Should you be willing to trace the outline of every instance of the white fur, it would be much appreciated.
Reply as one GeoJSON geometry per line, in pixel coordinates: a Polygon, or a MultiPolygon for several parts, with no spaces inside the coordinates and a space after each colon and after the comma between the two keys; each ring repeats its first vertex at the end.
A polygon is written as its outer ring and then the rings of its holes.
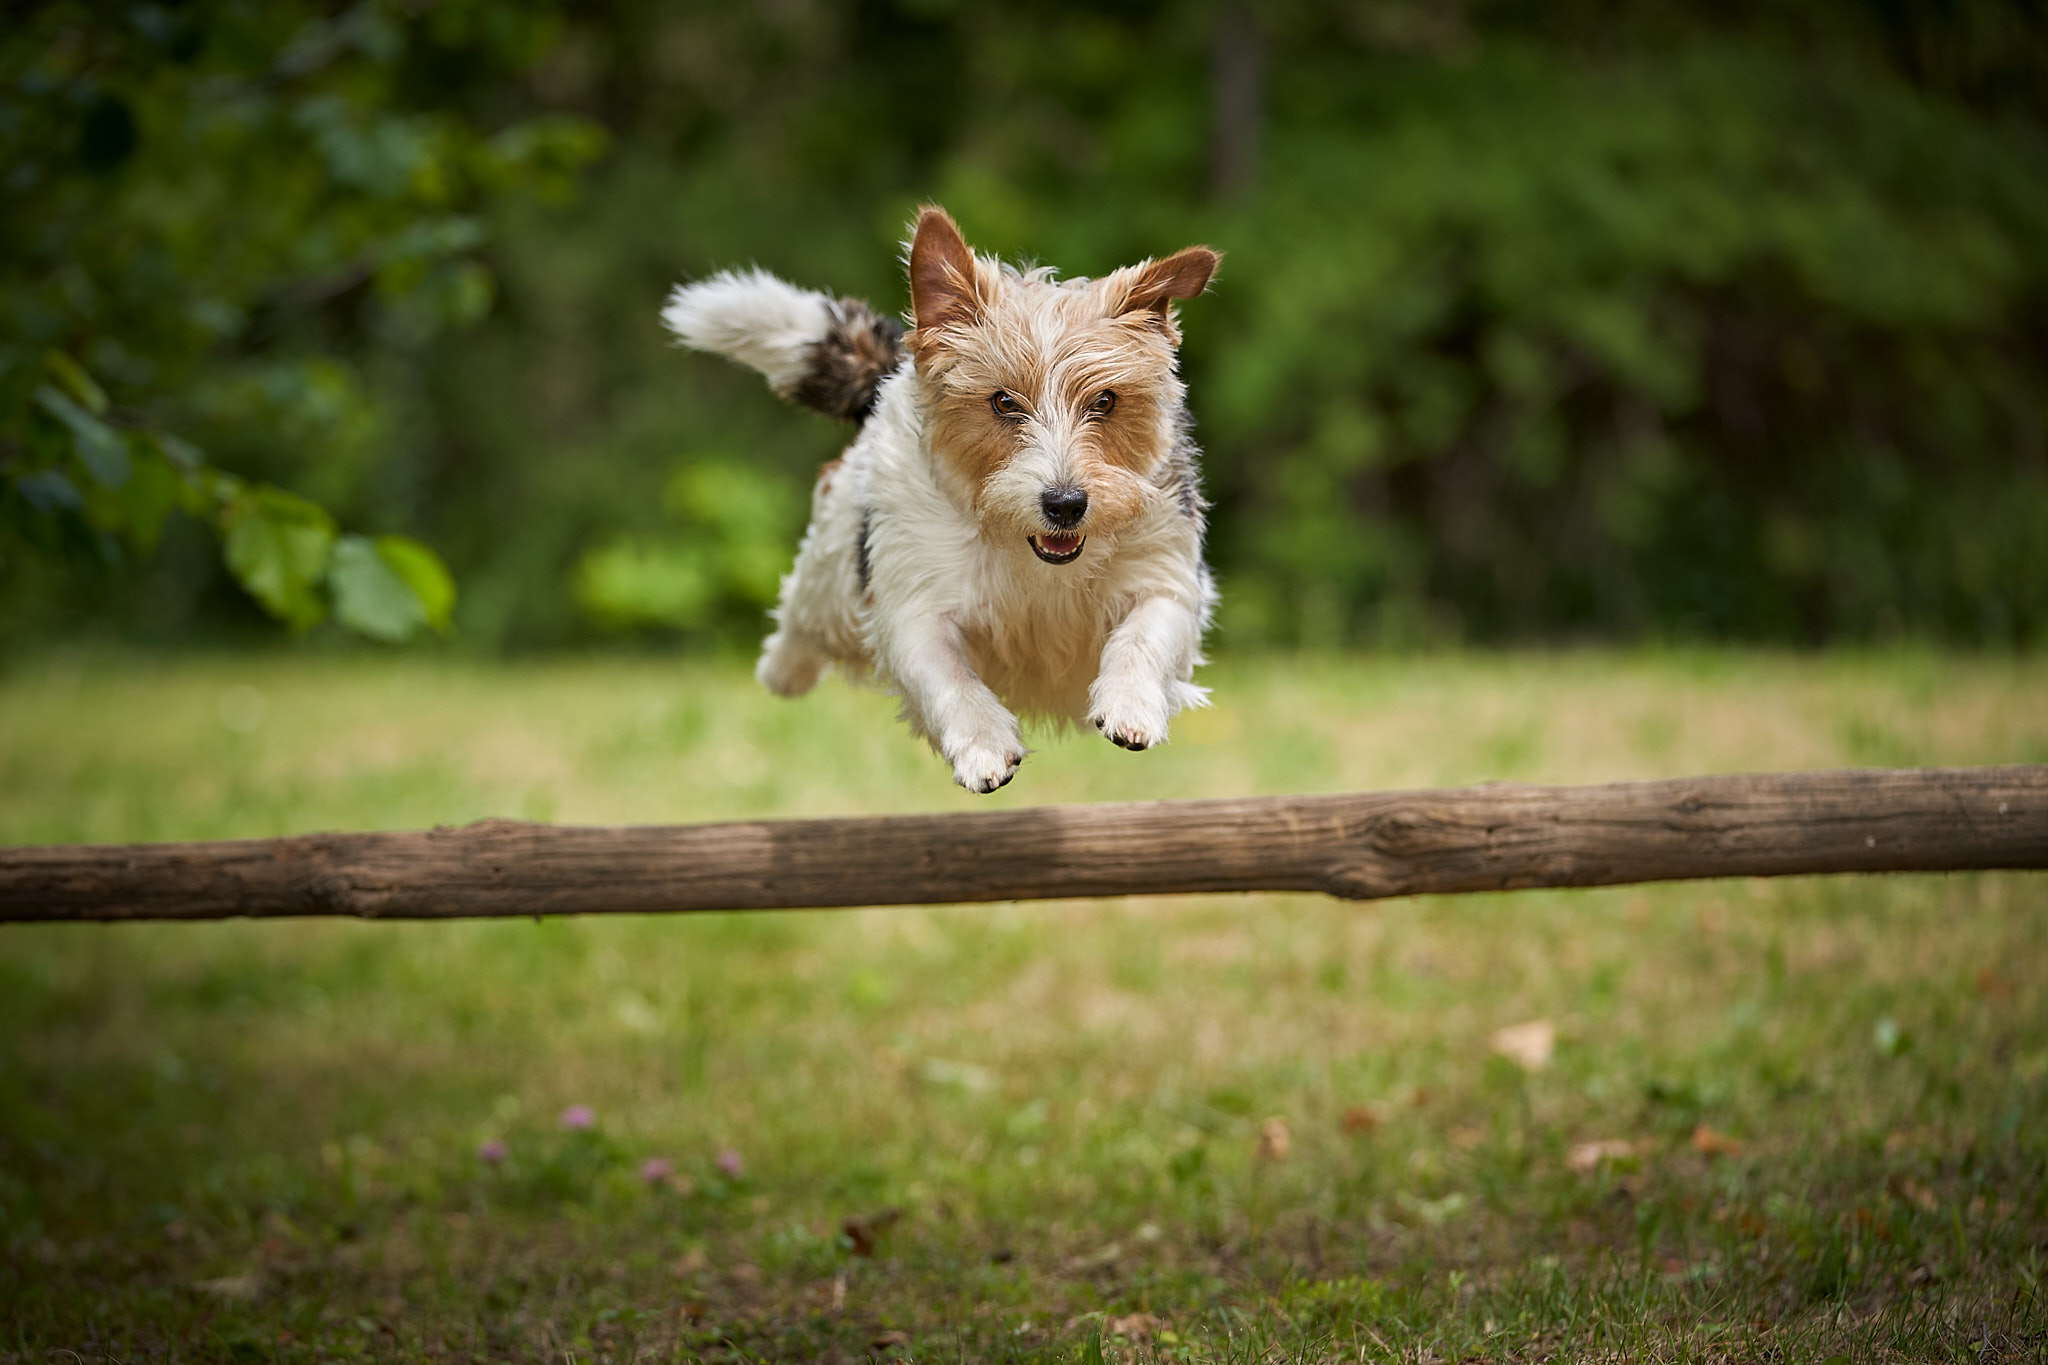
{"type": "MultiPolygon", "coordinates": [[[[1200,515],[1154,484],[1138,517],[1112,534],[1091,530],[1081,560],[1057,567],[1037,560],[1024,537],[983,521],[948,466],[929,449],[922,380],[907,356],[878,392],[876,407],[842,460],[820,475],[809,526],[773,614],[777,628],[765,641],[756,676],[770,691],[792,697],[809,691],[829,664],[899,695],[904,719],[948,761],[959,784],[974,792],[991,792],[1011,779],[1026,753],[1018,712],[1064,721],[1087,720],[1125,747],[1145,749],[1167,740],[1169,719],[1185,707],[1206,705],[1206,691],[1191,681],[1216,597],[1201,555],[1200,515]],[[856,546],[865,520],[870,574],[865,592],[858,578],[856,546]]],[[[756,272],[677,289],[664,318],[684,341],[747,361],[775,379],[784,357],[796,356],[825,331],[823,310],[809,336],[799,336],[800,318],[816,297],[756,272]],[[749,332],[758,316],[775,322],[772,340],[749,332]]],[[[1055,438],[1021,453],[990,481],[989,495],[1004,510],[995,522],[1032,519],[1040,490],[1064,476],[1055,438]]]]}
{"type": "Polygon", "coordinates": [[[831,299],[821,293],[801,289],[758,269],[722,272],[697,283],[674,288],[662,313],[662,321],[680,341],[694,348],[724,355],[762,372],[777,392],[786,395],[804,376],[811,346],[824,335],[833,315],[831,299]]]}

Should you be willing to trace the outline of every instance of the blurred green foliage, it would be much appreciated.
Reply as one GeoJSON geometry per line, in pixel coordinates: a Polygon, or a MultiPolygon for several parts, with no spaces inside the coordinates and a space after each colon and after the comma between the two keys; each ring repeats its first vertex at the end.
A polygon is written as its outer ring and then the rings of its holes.
{"type": "MultiPolygon", "coordinates": [[[[54,7],[8,39],[12,146],[63,146],[7,213],[9,299],[31,359],[56,347],[231,469],[436,546],[462,580],[461,634],[474,648],[542,648],[622,630],[751,643],[799,533],[811,475],[850,433],[781,407],[751,375],[667,348],[654,314],[675,280],[744,262],[901,308],[897,239],[920,199],[948,204],[978,246],[1088,274],[1204,239],[1229,252],[1214,295],[1186,306],[1186,365],[1206,447],[1225,644],[1615,636],[1813,640],[1911,635],[1974,644],[2035,644],[2048,631],[2048,19],[2028,0],[1770,6],[1374,3],[700,6],[365,5],[336,15],[194,2],[94,24],[54,7]],[[90,34],[116,34],[112,69],[77,54],[90,34]],[[560,193],[608,135],[610,151],[572,199],[560,193]]],[[[88,591],[6,568],[22,629],[59,629],[82,612],[169,634],[220,618],[217,564],[168,544],[148,572],[88,591]]],[[[33,422],[72,441],[90,484],[96,446],[46,405],[33,422]]]]}
{"type": "Polygon", "coordinates": [[[387,440],[391,412],[372,375],[488,311],[495,286],[476,249],[488,234],[482,212],[514,191],[558,198],[605,138],[599,126],[578,117],[521,117],[492,128],[452,98],[464,80],[524,70],[560,31],[551,10],[471,4],[214,3],[20,6],[0,46],[6,208],[0,222],[0,550],[18,599],[36,563],[91,572],[154,553],[174,512],[219,538],[219,560],[178,559],[169,571],[200,583],[224,570],[269,614],[300,630],[328,616],[369,637],[391,640],[450,627],[455,585],[438,555],[414,538],[344,534],[320,501],[348,491],[387,440]]]}

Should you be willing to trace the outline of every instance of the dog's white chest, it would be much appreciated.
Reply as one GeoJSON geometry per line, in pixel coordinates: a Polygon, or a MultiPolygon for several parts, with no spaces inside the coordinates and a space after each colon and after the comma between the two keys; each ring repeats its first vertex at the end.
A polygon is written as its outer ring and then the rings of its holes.
{"type": "Polygon", "coordinates": [[[1062,720],[1078,719],[1086,713],[1089,687],[1097,674],[1109,626],[1105,604],[1092,585],[1028,584],[1022,590],[1009,595],[1003,611],[982,614],[963,623],[963,645],[976,673],[1014,710],[1062,720]]]}

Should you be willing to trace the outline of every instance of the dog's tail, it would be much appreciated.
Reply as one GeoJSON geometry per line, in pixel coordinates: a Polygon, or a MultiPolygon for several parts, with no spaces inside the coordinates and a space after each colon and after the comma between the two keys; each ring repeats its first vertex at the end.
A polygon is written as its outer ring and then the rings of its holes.
{"type": "Polygon", "coordinates": [[[862,421],[872,412],[881,382],[898,367],[902,352],[903,326],[861,301],[800,289],[760,270],[723,272],[673,290],[661,315],[666,326],[685,345],[730,357],[763,373],[777,394],[836,417],[862,421]]]}

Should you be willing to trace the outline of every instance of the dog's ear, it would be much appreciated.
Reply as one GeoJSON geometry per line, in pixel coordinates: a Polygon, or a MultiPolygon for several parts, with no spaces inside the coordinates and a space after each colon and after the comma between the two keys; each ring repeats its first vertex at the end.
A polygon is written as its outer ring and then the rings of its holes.
{"type": "Polygon", "coordinates": [[[1169,256],[1118,272],[1121,297],[1114,300],[1113,309],[1119,315],[1148,309],[1151,321],[1176,345],[1180,339],[1171,314],[1172,300],[1197,298],[1205,289],[1220,264],[1222,254],[1211,247],[1191,246],[1169,256]]]}
{"type": "Polygon", "coordinates": [[[981,302],[976,289],[975,261],[957,225],[943,209],[929,204],[920,210],[911,245],[908,269],[912,300],[912,310],[917,330],[927,333],[952,325],[972,323],[980,314],[981,302]]]}

